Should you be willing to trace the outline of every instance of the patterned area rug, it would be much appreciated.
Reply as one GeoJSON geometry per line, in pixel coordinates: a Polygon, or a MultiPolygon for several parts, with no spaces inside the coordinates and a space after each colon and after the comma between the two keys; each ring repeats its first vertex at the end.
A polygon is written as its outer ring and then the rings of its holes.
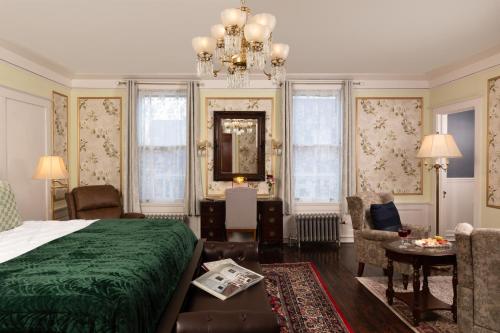
{"type": "Polygon", "coordinates": [[[320,275],[313,263],[303,262],[301,263],[272,264],[262,265],[264,274],[267,293],[274,312],[278,314],[280,319],[281,333],[342,333],[353,332],[339,310],[323,282],[320,275]]]}
{"type": "MultiPolygon", "coordinates": [[[[411,324],[413,320],[412,314],[410,308],[404,303],[395,298],[393,306],[388,305],[385,294],[387,286],[387,277],[357,277],[358,281],[362,284],[373,294],[378,298],[398,316],[404,322],[415,332],[420,333],[454,333],[458,332],[457,324],[453,320],[452,315],[450,311],[438,311],[428,312],[422,315],[422,320],[417,328],[411,324]]],[[[429,286],[431,293],[439,299],[451,305],[453,296],[451,276],[431,276],[429,279],[429,286]]],[[[400,280],[394,280],[394,288],[396,292],[400,291],[404,291],[402,281],[400,280]]],[[[412,290],[411,281],[407,289],[412,290]]]]}

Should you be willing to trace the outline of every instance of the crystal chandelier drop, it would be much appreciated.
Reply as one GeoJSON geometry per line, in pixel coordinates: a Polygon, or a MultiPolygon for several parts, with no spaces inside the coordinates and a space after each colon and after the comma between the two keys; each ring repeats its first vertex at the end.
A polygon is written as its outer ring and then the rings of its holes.
{"type": "Polygon", "coordinates": [[[211,27],[211,37],[195,37],[192,41],[192,45],[197,55],[197,75],[204,78],[215,77],[224,69],[227,74],[228,88],[241,88],[248,87],[250,83],[250,71],[261,71],[275,84],[279,86],[283,83],[286,77],[285,63],[289,53],[289,45],[272,42],[272,33],[276,25],[276,19],[273,15],[266,13],[250,15],[250,10],[245,4],[244,0],[241,0],[241,7],[225,9],[221,14],[222,24],[217,24],[211,27]]]}

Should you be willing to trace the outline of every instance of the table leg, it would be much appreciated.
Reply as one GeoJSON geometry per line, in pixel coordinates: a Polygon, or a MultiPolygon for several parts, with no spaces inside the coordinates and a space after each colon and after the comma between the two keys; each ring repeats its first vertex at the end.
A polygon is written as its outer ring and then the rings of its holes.
{"type": "Polygon", "coordinates": [[[428,277],[430,274],[430,267],[427,265],[423,265],[422,268],[423,268],[423,272],[424,276],[423,279],[423,284],[422,291],[425,293],[430,293],[429,287],[428,284],[428,277]]]}
{"type": "Polygon", "coordinates": [[[457,321],[457,286],[458,282],[457,271],[457,266],[456,262],[453,266],[453,276],[452,280],[453,288],[453,300],[452,307],[453,319],[456,323],[457,321]]]}
{"type": "Polygon", "coordinates": [[[420,319],[420,274],[419,272],[420,268],[420,264],[418,263],[414,263],[413,266],[413,289],[414,299],[412,313],[413,313],[414,325],[418,326],[420,319]]]}
{"type": "Polygon", "coordinates": [[[393,261],[392,259],[388,259],[387,271],[388,281],[388,287],[386,291],[386,295],[389,306],[393,304],[394,295],[393,282],[393,261]]]}

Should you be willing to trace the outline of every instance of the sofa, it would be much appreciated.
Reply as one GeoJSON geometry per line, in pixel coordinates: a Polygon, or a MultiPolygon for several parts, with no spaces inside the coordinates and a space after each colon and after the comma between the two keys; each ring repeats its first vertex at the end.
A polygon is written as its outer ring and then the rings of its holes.
{"type": "Polygon", "coordinates": [[[457,312],[458,328],[460,333],[489,333],[500,332],[500,229],[493,229],[483,228],[475,229],[467,223],[462,223],[457,226],[455,234],[457,253],[458,282],[457,297],[458,305],[457,312]]]}
{"type": "MultiPolygon", "coordinates": [[[[177,317],[176,333],[207,333],[211,332],[226,333],[234,332],[245,333],[255,332],[266,333],[276,333],[280,332],[277,316],[271,309],[263,280],[257,284],[223,301],[192,285],[186,298],[184,310],[177,317]]],[[[242,266],[262,275],[262,271],[258,259],[257,242],[205,242],[201,262],[213,261],[228,258],[232,259],[242,266]]],[[[205,273],[200,270],[199,274],[205,273]]]]}

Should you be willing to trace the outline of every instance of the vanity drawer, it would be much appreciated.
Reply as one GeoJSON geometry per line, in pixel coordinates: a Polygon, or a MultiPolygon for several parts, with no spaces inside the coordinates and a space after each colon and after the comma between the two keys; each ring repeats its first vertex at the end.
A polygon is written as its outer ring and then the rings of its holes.
{"type": "Polygon", "coordinates": [[[203,228],[202,226],[201,231],[201,238],[205,238],[209,241],[225,241],[226,239],[226,232],[225,228],[203,228]]]}
{"type": "Polygon", "coordinates": [[[207,216],[211,215],[215,216],[225,216],[225,202],[223,201],[201,201],[200,206],[201,204],[201,215],[203,216],[207,216]]]}
{"type": "Polygon", "coordinates": [[[262,226],[261,234],[261,238],[264,243],[281,243],[283,240],[283,231],[282,226],[274,225],[265,225],[267,226],[262,226]]]}

